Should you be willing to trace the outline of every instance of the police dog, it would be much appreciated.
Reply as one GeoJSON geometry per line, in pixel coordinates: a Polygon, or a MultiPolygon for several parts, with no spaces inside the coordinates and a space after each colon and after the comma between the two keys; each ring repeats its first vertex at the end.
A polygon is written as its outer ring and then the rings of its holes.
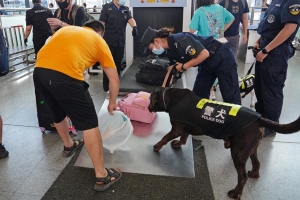
{"type": "MultiPolygon", "coordinates": [[[[264,127],[270,128],[279,133],[288,134],[296,132],[300,130],[300,117],[292,123],[286,124],[280,124],[262,117],[257,113],[251,109],[237,105],[229,104],[250,113],[250,119],[253,115],[257,116],[251,123],[237,132],[229,136],[223,136],[229,138],[232,158],[238,175],[238,182],[235,188],[228,192],[228,197],[235,199],[240,199],[243,191],[243,188],[248,178],[259,178],[259,173],[260,163],[257,156],[257,150],[264,131],[264,127]],[[247,173],[245,168],[246,162],[249,157],[250,157],[252,164],[252,170],[247,173]]],[[[213,126],[209,125],[206,131],[198,126],[193,125],[188,121],[196,119],[192,113],[195,113],[196,105],[191,109],[184,109],[186,103],[182,103],[183,99],[187,99],[191,98],[197,101],[212,102],[209,100],[201,99],[188,89],[180,89],[159,87],[151,93],[150,99],[150,103],[148,107],[150,112],[165,112],[169,113],[171,123],[172,127],[169,133],[164,136],[160,141],[153,146],[154,151],[158,152],[162,147],[172,140],[171,145],[173,149],[178,149],[185,144],[189,134],[194,135],[205,135],[212,136],[206,133],[210,132],[213,126]],[[174,109],[181,115],[183,115],[189,120],[186,122],[182,121],[172,117],[174,109]],[[180,140],[173,140],[179,136],[180,140]]],[[[242,118],[243,115],[238,114],[235,118],[242,118]]],[[[203,126],[207,126],[210,122],[206,121],[203,126]]],[[[222,136],[216,137],[213,138],[222,139],[222,136]]],[[[199,119],[200,126],[202,126],[202,124],[199,119]]],[[[234,124],[233,128],[239,124],[234,124]]],[[[219,126],[225,126],[223,123],[219,126]]],[[[235,110],[232,114],[236,114],[235,110]]],[[[222,128],[219,132],[223,132],[222,128]]],[[[203,106],[200,102],[200,107],[203,106]]]]}

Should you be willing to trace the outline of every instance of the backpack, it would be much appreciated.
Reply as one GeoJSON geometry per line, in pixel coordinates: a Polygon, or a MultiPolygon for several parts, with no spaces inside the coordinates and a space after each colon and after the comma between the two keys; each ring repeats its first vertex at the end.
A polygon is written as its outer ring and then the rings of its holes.
{"type": "Polygon", "coordinates": [[[121,111],[125,113],[131,120],[146,123],[152,123],[156,115],[156,113],[154,112],[150,112],[148,108],[148,107],[150,103],[150,93],[142,91],[141,91],[137,93],[131,93],[126,96],[122,98],[117,102],[117,106],[119,107],[121,111]]]}
{"type": "MultiPolygon", "coordinates": [[[[225,2],[224,8],[227,9],[229,5],[229,0],[224,0],[225,2]]],[[[243,10],[244,10],[246,2],[245,1],[247,0],[241,0],[243,6],[243,10]]]]}
{"type": "Polygon", "coordinates": [[[161,86],[163,83],[166,75],[168,71],[169,63],[169,61],[162,59],[158,59],[149,59],[140,63],[138,67],[139,69],[135,76],[137,82],[157,86],[161,86]]]}
{"type": "MultiPolygon", "coordinates": [[[[74,4],[72,8],[71,17],[72,17],[73,25],[75,25],[75,20],[78,9],[81,7],[83,8],[84,7],[74,4]]],[[[94,20],[94,17],[89,14],[90,13],[85,12],[85,19],[84,23],[90,20],[94,20]]],[[[57,18],[60,19],[61,17],[61,10],[59,7],[57,10],[57,18]]]]}

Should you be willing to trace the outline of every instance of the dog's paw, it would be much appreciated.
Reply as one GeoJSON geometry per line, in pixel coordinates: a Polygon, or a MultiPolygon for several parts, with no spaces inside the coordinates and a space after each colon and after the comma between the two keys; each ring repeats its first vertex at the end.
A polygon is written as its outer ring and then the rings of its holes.
{"type": "Polygon", "coordinates": [[[256,179],[260,177],[259,172],[249,171],[248,172],[248,176],[249,178],[253,178],[256,179]]]}
{"type": "Polygon", "coordinates": [[[156,153],[157,152],[162,148],[161,145],[157,144],[156,143],[153,147],[153,149],[156,153]]]}
{"type": "Polygon", "coordinates": [[[227,193],[230,198],[240,200],[241,198],[241,194],[233,189],[234,190],[231,190],[227,193]]]}
{"type": "Polygon", "coordinates": [[[181,144],[179,140],[175,140],[171,141],[171,147],[174,149],[180,149],[182,144],[181,144]]]}

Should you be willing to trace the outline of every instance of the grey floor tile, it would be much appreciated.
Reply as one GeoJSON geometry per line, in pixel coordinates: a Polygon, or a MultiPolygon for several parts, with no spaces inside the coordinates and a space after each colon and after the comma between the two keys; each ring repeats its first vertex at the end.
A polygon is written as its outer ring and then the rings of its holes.
{"type": "Polygon", "coordinates": [[[5,146],[9,152],[9,157],[5,159],[0,159],[0,185],[1,191],[15,192],[19,187],[27,178],[32,172],[36,167],[53,147],[53,146],[59,139],[57,134],[53,135],[42,134],[39,129],[40,128],[19,126],[4,125],[4,130],[3,142],[5,146]]]}
{"type": "Polygon", "coordinates": [[[34,100],[34,97],[26,94],[10,94],[8,95],[0,95],[0,106],[1,104],[0,110],[3,120],[6,120],[11,117],[19,111],[25,107],[34,100]]]}
{"type": "Polygon", "coordinates": [[[49,170],[62,171],[64,168],[69,162],[71,158],[72,157],[66,158],[62,156],[63,146],[64,146],[62,141],[59,137],[58,139],[54,145],[53,143],[51,148],[48,152],[43,158],[37,166],[38,169],[45,170],[49,170]]]}
{"type": "Polygon", "coordinates": [[[13,194],[12,192],[2,192],[0,188],[0,200],[9,200],[11,196],[12,198],[13,194]]]}
{"type": "Polygon", "coordinates": [[[12,200],[38,200],[42,199],[42,196],[31,195],[16,193],[9,199],[12,200]]]}
{"type": "Polygon", "coordinates": [[[6,120],[3,122],[6,124],[24,126],[30,126],[37,127],[39,126],[38,123],[36,107],[35,99],[31,100],[33,101],[28,102],[28,104],[24,107],[18,111],[6,120]]]}
{"type": "Polygon", "coordinates": [[[37,196],[43,196],[50,187],[55,180],[61,172],[61,171],[54,170],[50,170],[37,168],[37,169],[34,170],[22,184],[18,189],[16,192],[17,193],[32,195],[37,196]]]}

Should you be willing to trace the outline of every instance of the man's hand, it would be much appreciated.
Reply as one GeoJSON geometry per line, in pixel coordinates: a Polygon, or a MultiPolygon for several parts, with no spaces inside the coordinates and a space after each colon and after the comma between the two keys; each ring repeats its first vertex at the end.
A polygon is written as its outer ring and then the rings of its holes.
{"type": "Polygon", "coordinates": [[[56,27],[61,26],[63,22],[60,20],[56,18],[47,18],[47,20],[48,24],[52,27],[56,27]]]}
{"type": "Polygon", "coordinates": [[[110,101],[108,106],[107,109],[110,114],[113,115],[113,111],[116,110],[117,110],[117,106],[115,102],[112,102],[110,101]]]}
{"type": "Polygon", "coordinates": [[[25,46],[27,46],[28,39],[24,39],[25,46]]]}
{"type": "Polygon", "coordinates": [[[134,26],[132,30],[132,35],[133,37],[138,36],[138,31],[137,26],[134,26]]]}
{"type": "Polygon", "coordinates": [[[243,37],[242,44],[245,44],[247,41],[247,35],[244,35],[243,37]]]}
{"type": "Polygon", "coordinates": [[[263,62],[264,58],[269,54],[263,54],[262,51],[259,51],[256,56],[256,60],[259,62],[263,62]]]}
{"type": "Polygon", "coordinates": [[[253,55],[256,59],[257,54],[261,51],[259,43],[255,43],[252,49],[253,55]]]}

